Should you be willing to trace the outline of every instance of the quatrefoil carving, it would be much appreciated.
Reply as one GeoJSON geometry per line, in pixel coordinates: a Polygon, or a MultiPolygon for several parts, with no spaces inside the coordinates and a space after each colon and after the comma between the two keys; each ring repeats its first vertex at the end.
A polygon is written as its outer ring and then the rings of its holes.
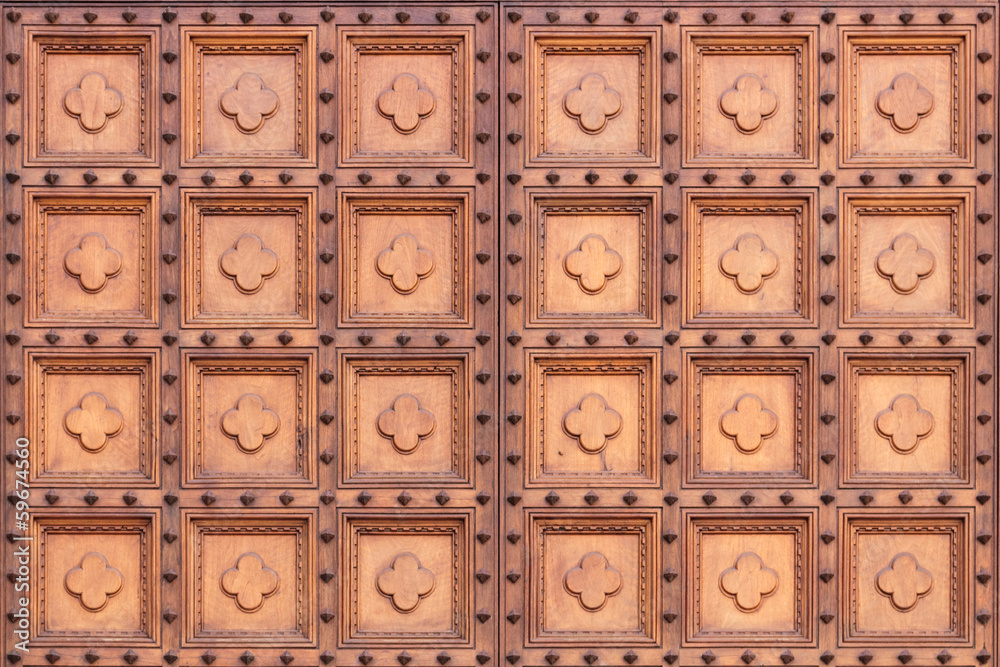
{"type": "Polygon", "coordinates": [[[738,290],[745,294],[753,294],[760,290],[766,279],[774,275],[778,267],[778,260],[776,255],[766,247],[762,239],[757,234],[749,233],[740,236],[732,248],[723,253],[720,259],[719,266],[722,273],[733,280],[738,290]]]}
{"type": "Polygon", "coordinates": [[[394,449],[402,454],[410,454],[416,449],[421,440],[432,434],[436,427],[436,419],[432,413],[422,408],[417,398],[409,394],[401,394],[394,399],[391,408],[380,413],[376,425],[379,432],[382,436],[391,440],[394,449]]]}
{"type": "Polygon", "coordinates": [[[383,569],[377,577],[376,584],[378,591],[389,599],[394,609],[400,613],[409,613],[415,610],[422,599],[430,595],[435,588],[436,580],[434,573],[422,566],[419,560],[414,554],[407,552],[396,554],[389,568],[383,569]]]}
{"type": "Polygon", "coordinates": [[[591,552],[583,556],[577,566],[567,571],[564,577],[564,586],[568,593],[577,598],[582,608],[591,613],[599,611],[606,605],[608,598],[612,597],[619,593],[623,584],[623,577],[615,568],[611,567],[607,558],[601,552],[591,552]]]}
{"type": "Polygon", "coordinates": [[[264,246],[263,242],[257,235],[247,233],[240,236],[233,247],[222,253],[219,262],[220,270],[224,275],[232,280],[239,291],[245,294],[254,294],[263,287],[265,281],[277,272],[279,264],[277,254],[264,246]]]}
{"type": "Polygon", "coordinates": [[[884,117],[888,119],[896,131],[902,133],[908,133],[914,130],[921,119],[932,112],[934,99],[930,91],[922,87],[916,77],[908,73],[902,73],[895,77],[888,88],[879,93],[876,99],[876,109],[884,117]]]}
{"type": "Polygon", "coordinates": [[[415,132],[421,121],[433,113],[436,103],[434,95],[428,90],[421,87],[417,77],[408,73],[402,73],[395,78],[390,88],[382,92],[377,99],[377,106],[380,113],[391,121],[396,131],[402,134],[409,134],[415,132]]]}
{"type": "Polygon", "coordinates": [[[266,408],[263,400],[260,396],[251,393],[243,395],[237,402],[236,407],[225,412],[220,421],[221,430],[228,436],[234,439],[240,450],[246,453],[251,454],[259,450],[267,439],[274,435],[280,427],[280,417],[273,411],[266,408]]]}
{"type": "Polygon", "coordinates": [[[263,127],[265,120],[275,114],[279,105],[279,98],[277,94],[265,85],[261,77],[255,73],[248,72],[242,74],[237,80],[234,86],[226,90],[220,98],[220,108],[223,114],[233,119],[238,129],[245,134],[252,134],[257,132],[263,127]]]}
{"type": "Polygon", "coordinates": [[[933,272],[936,263],[934,256],[930,251],[920,247],[916,238],[909,234],[900,234],[891,242],[891,247],[880,252],[876,259],[876,271],[883,277],[890,281],[892,288],[900,294],[910,294],[916,290],[921,280],[927,277],[933,272]]]}
{"type": "Polygon", "coordinates": [[[594,454],[600,453],[606,447],[608,440],[612,439],[619,434],[623,426],[623,419],[619,413],[609,407],[604,397],[598,394],[589,394],[582,399],[577,408],[570,411],[563,417],[563,427],[567,434],[577,439],[579,446],[585,453],[594,454]]]}
{"type": "Polygon", "coordinates": [[[929,435],[933,429],[934,423],[933,414],[921,408],[916,398],[907,394],[901,394],[894,398],[888,409],[879,412],[875,420],[875,428],[879,434],[888,439],[893,450],[901,454],[908,454],[913,452],[921,439],[929,435]]]}
{"type": "Polygon", "coordinates": [[[759,609],[765,598],[773,594],[777,588],[778,582],[778,577],[775,571],[765,566],[761,558],[753,552],[745,552],[739,556],[733,566],[724,570],[720,576],[719,584],[723,593],[733,599],[735,605],[739,611],[746,613],[752,613],[759,609]]]}
{"type": "Polygon", "coordinates": [[[107,399],[101,393],[91,392],[83,396],[78,407],[74,407],[64,415],[64,427],[72,435],[78,439],[82,448],[87,452],[96,453],[104,449],[110,439],[116,436],[122,431],[124,424],[124,418],[119,411],[109,406],[107,399]]]}
{"type": "Polygon", "coordinates": [[[84,291],[90,293],[97,293],[104,289],[109,279],[118,275],[122,269],[123,263],[121,254],[116,250],[110,247],[104,236],[98,233],[88,233],[82,237],[78,246],[68,251],[64,258],[64,268],[72,277],[76,278],[84,291]]]}
{"type": "Polygon", "coordinates": [[[97,133],[104,129],[109,119],[114,117],[120,113],[123,107],[123,99],[121,93],[109,86],[105,78],[100,74],[91,72],[83,76],[78,87],[68,90],[63,102],[66,112],[77,119],[82,129],[90,133],[97,133]]]}
{"type": "Polygon", "coordinates": [[[396,236],[390,247],[380,252],[376,261],[376,268],[379,274],[388,279],[395,290],[402,294],[410,294],[416,290],[421,279],[427,277],[434,269],[433,256],[427,251],[419,247],[416,238],[408,234],[396,236]]]}
{"type": "Polygon", "coordinates": [[[878,572],[875,579],[876,589],[888,598],[895,609],[901,612],[908,612],[915,608],[919,600],[930,592],[933,584],[933,578],[930,572],[920,566],[915,556],[905,552],[896,555],[887,567],[878,572]]]}
{"type": "Polygon", "coordinates": [[[720,428],[723,434],[733,440],[737,449],[746,454],[752,454],[760,448],[764,440],[770,437],[776,432],[778,425],[777,416],[771,411],[765,408],[760,398],[750,393],[739,398],[734,408],[724,413],[720,421],[720,428]]]}
{"type": "Polygon", "coordinates": [[[273,569],[266,567],[263,560],[257,553],[248,552],[241,555],[237,560],[235,566],[225,571],[220,579],[220,586],[223,593],[232,598],[240,610],[247,613],[257,612],[262,608],[266,599],[277,592],[280,581],[278,574],[273,569]]]}
{"type": "Polygon", "coordinates": [[[597,294],[604,290],[609,280],[614,278],[622,271],[623,263],[620,254],[610,248],[604,238],[598,235],[587,235],[581,241],[577,249],[569,253],[564,260],[564,269],[570,277],[576,279],[581,289],[588,294],[597,294]]]}
{"type": "Polygon", "coordinates": [[[614,90],[609,88],[604,77],[596,73],[590,73],[582,77],[577,88],[573,89],[566,94],[563,104],[565,112],[571,117],[576,119],[581,129],[588,134],[597,134],[604,130],[609,120],[617,116],[622,111],[622,102],[621,95],[614,90]]]}
{"type": "Polygon", "coordinates": [[[105,556],[97,552],[92,552],[85,555],[78,566],[69,570],[66,574],[64,584],[67,591],[74,597],[78,599],[83,608],[90,612],[99,612],[105,608],[110,598],[115,596],[123,589],[124,577],[118,570],[110,566],[105,556]]]}
{"type": "Polygon", "coordinates": [[[733,120],[734,124],[739,131],[745,134],[751,134],[760,129],[764,119],[768,118],[776,112],[778,100],[776,94],[765,86],[761,78],[754,74],[748,73],[740,76],[735,82],[732,88],[725,91],[721,97],[719,102],[722,113],[733,120]]]}

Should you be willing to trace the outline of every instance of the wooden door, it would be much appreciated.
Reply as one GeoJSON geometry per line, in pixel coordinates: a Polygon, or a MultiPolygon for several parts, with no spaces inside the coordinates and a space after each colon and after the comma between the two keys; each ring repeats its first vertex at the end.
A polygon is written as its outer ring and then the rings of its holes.
{"type": "Polygon", "coordinates": [[[7,665],[473,665],[494,659],[496,636],[496,361],[495,240],[496,6],[471,4],[361,7],[296,2],[164,6],[143,2],[125,5],[12,5],[3,8],[3,221],[4,438],[7,547],[3,641],[7,665]],[[30,652],[15,646],[21,596],[26,596],[30,652]],[[25,544],[33,551],[23,593],[14,548],[25,544]],[[30,484],[30,522],[18,524],[18,490],[30,484]]]}
{"type": "Polygon", "coordinates": [[[504,497],[500,651],[511,665],[991,664],[995,660],[996,316],[996,5],[985,4],[739,6],[725,3],[651,5],[502,4],[503,210],[503,479],[504,497]]]}

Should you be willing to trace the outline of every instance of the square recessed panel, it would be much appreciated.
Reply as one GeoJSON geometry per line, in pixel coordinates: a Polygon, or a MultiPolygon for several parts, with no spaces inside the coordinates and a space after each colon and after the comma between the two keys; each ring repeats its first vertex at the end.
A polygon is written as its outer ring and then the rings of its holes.
{"type": "Polygon", "coordinates": [[[351,573],[340,585],[340,645],[419,647],[470,646],[472,641],[472,585],[472,511],[408,510],[405,516],[396,513],[345,511],[340,514],[340,554],[342,571],[351,573]]]}
{"type": "Polygon", "coordinates": [[[943,29],[939,27],[932,32],[922,30],[888,33],[879,29],[852,28],[841,31],[841,143],[841,163],[853,166],[869,165],[895,167],[903,164],[973,166],[974,156],[972,109],[974,65],[972,58],[975,40],[972,27],[943,29]]]}
{"type": "Polygon", "coordinates": [[[25,70],[30,88],[24,99],[25,162],[29,165],[73,164],[82,166],[153,165],[159,162],[159,31],[155,28],[88,28],[86,32],[70,28],[36,26],[25,29],[25,70]]]}
{"type": "Polygon", "coordinates": [[[897,190],[850,191],[841,191],[841,210],[844,223],[841,228],[841,283],[846,289],[842,303],[841,321],[847,325],[895,327],[968,326],[973,325],[973,259],[973,191],[960,189],[901,193],[897,190]]]}
{"type": "Polygon", "coordinates": [[[657,249],[659,245],[658,192],[602,192],[600,196],[581,191],[557,196],[536,192],[529,193],[531,210],[528,255],[529,285],[526,303],[530,326],[567,326],[656,326],[660,319],[659,293],[660,275],[657,249]]]}
{"type": "Polygon", "coordinates": [[[841,513],[841,641],[847,643],[878,643],[906,647],[947,644],[973,646],[970,555],[973,518],[970,510],[943,512],[910,509],[904,517],[898,513],[851,511],[841,513]]]}
{"type": "Polygon", "coordinates": [[[687,353],[685,366],[688,406],[684,416],[686,439],[689,450],[686,459],[686,483],[693,486],[760,486],[813,485],[815,478],[816,400],[814,392],[816,353],[758,353],[738,356],[720,352],[716,353],[687,353]]]}
{"type": "Polygon", "coordinates": [[[538,350],[528,352],[526,378],[528,395],[526,425],[526,486],[656,486],[659,481],[659,429],[657,416],[660,361],[658,351],[620,351],[613,355],[593,353],[553,353],[538,350]]]}
{"type": "Polygon", "coordinates": [[[343,164],[472,166],[472,132],[469,123],[473,75],[472,54],[474,38],[471,26],[377,27],[350,26],[339,28],[340,56],[340,159],[343,164]]]}
{"type": "Polygon", "coordinates": [[[339,294],[341,323],[347,326],[471,326],[472,290],[470,269],[471,259],[471,229],[470,191],[450,191],[446,194],[426,189],[401,190],[343,191],[341,202],[340,273],[343,286],[339,294]]]}
{"type": "Polygon", "coordinates": [[[528,645],[639,646],[657,645],[660,637],[659,535],[661,517],[657,510],[618,513],[582,510],[567,512],[533,510],[527,513],[527,553],[531,554],[527,601],[528,645]]]}
{"type": "Polygon", "coordinates": [[[635,28],[626,33],[590,29],[586,34],[561,29],[530,27],[526,30],[527,73],[531,73],[527,84],[527,154],[529,162],[543,164],[585,162],[589,164],[659,165],[659,125],[660,89],[657,62],[661,39],[659,29],[635,28]]]}
{"type": "Polygon", "coordinates": [[[31,527],[32,565],[30,579],[30,605],[31,645],[91,648],[97,643],[122,647],[152,648],[160,644],[160,529],[159,514],[151,511],[137,512],[119,509],[112,513],[95,509],[84,511],[53,511],[33,507],[31,527]]]}
{"type": "Polygon", "coordinates": [[[312,353],[251,353],[241,350],[215,353],[185,352],[184,373],[185,485],[194,487],[217,486],[239,487],[314,486],[316,478],[315,363],[312,353]]]}
{"type": "Polygon", "coordinates": [[[272,166],[316,166],[315,93],[316,44],[314,27],[255,26],[246,28],[186,26],[180,28],[184,70],[182,130],[183,164],[187,166],[211,166],[253,165],[272,166]]]}
{"type": "Polygon", "coordinates": [[[61,191],[26,189],[27,230],[26,290],[29,297],[26,317],[28,326],[123,326],[146,327],[156,326],[159,314],[159,236],[156,224],[159,207],[158,191],[134,189],[123,191],[67,189],[61,191]]]}
{"type": "Polygon", "coordinates": [[[314,536],[317,529],[315,512],[271,510],[242,511],[229,509],[224,514],[182,509],[183,582],[185,587],[184,645],[195,647],[222,646],[244,648],[247,644],[277,648],[287,645],[316,646],[315,593],[317,577],[314,536]]]}
{"type": "Polygon", "coordinates": [[[914,353],[903,355],[845,353],[842,358],[841,406],[846,417],[841,423],[841,459],[843,484],[853,486],[965,486],[972,482],[971,405],[973,392],[969,370],[970,356],[968,352],[957,351],[947,354],[914,353]]]}
{"type": "Polygon", "coordinates": [[[815,554],[814,550],[816,511],[775,513],[744,510],[737,513],[684,511],[686,540],[685,639],[691,645],[743,645],[750,643],[810,646],[815,640],[815,554]]]}
{"type": "Polygon", "coordinates": [[[471,449],[473,444],[471,407],[469,402],[471,363],[469,351],[453,351],[446,354],[344,354],[341,358],[341,448],[342,484],[371,486],[397,486],[401,484],[417,486],[470,486],[472,482],[471,449]]]}
{"type": "Polygon", "coordinates": [[[684,49],[685,109],[684,165],[689,166],[713,165],[745,168],[749,159],[761,166],[800,166],[816,163],[815,142],[817,29],[801,28],[776,31],[770,28],[742,27],[737,29],[684,27],[681,32],[684,49]]]}
{"type": "Polygon", "coordinates": [[[26,380],[27,416],[32,457],[31,474],[33,483],[75,487],[105,486],[152,487],[158,484],[159,457],[160,371],[158,351],[118,350],[113,353],[95,350],[79,353],[29,350],[26,362],[28,376],[26,380]]]}
{"type": "Polygon", "coordinates": [[[776,326],[815,326],[817,293],[817,242],[815,236],[815,193],[790,194],[774,190],[755,191],[753,195],[731,192],[714,192],[695,190],[686,192],[686,210],[688,217],[687,256],[683,258],[686,302],[685,317],[689,325],[747,327],[758,323],[776,326]]]}
{"type": "Polygon", "coordinates": [[[315,262],[314,257],[315,216],[312,191],[255,189],[238,195],[222,191],[187,191],[183,193],[184,207],[185,259],[183,263],[183,309],[186,327],[309,327],[315,324],[315,262]]]}

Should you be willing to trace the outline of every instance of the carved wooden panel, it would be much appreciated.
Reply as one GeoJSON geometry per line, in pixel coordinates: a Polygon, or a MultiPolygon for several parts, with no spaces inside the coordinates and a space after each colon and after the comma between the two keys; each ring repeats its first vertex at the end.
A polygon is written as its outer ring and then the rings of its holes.
{"type": "Polygon", "coordinates": [[[33,73],[23,106],[25,134],[25,163],[36,165],[74,164],[89,167],[103,165],[155,165],[159,160],[159,106],[156,98],[159,85],[158,57],[160,36],[158,28],[94,29],[86,33],[57,26],[34,25],[25,32],[25,68],[33,73]]]}
{"type": "Polygon", "coordinates": [[[32,646],[93,646],[95,642],[113,642],[119,646],[152,647],[160,642],[159,603],[160,555],[159,551],[160,519],[156,511],[98,512],[36,510],[32,526],[34,563],[29,576],[32,646]]]}
{"type": "Polygon", "coordinates": [[[971,481],[973,452],[969,446],[971,379],[969,371],[970,354],[957,351],[949,354],[867,355],[845,353],[842,358],[842,401],[851,419],[842,423],[842,473],[844,485],[964,485],[971,481]]]}
{"type": "Polygon", "coordinates": [[[656,255],[652,250],[659,242],[659,226],[655,220],[659,197],[652,190],[640,193],[603,191],[599,196],[581,191],[569,192],[554,196],[546,192],[530,192],[532,213],[527,262],[534,283],[527,295],[526,306],[531,324],[542,326],[584,326],[599,320],[603,325],[650,326],[659,322],[660,313],[656,302],[660,281],[656,255]]]}
{"type": "Polygon", "coordinates": [[[260,190],[238,196],[224,191],[184,191],[185,229],[184,295],[186,324],[191,326],[246,327],[256,322],[276,326],[305,327],[314,325],[316,299],[314,250],[315,228],[314,195],[309,191],[284,189],[280,191],[260,190]]]}
{"type": "Polygon", "coordinates": [[[186,26],[181,29],[184,69],[184,97],[188,101],[182,118],[183,162],[188,166],[245,164],[306,166],[316,164],[315,28],[303,26],[294,28],[271,26],[237,29],[218,27],[186,26]]]}
{"type": "Polygon", "coordinates": [[[316,623],[313,613],[317,571],[314,553],[316,515],[312,512],[271,510],[267,512],[231,511],[225,515],[186,509],[182,514],[185,561],[184,579],[189,603],[185,619],[184,643],[193,646],[244,646],[249,640],[256,644],[313,645],[316,640],[316,623]]]}
{"type": "Polygon", "coordinates": [[[850,511],[841,514],[841,549],[843,562],[841,642],[850,643],[878,640],[907,645],[965,645],[971,638],[971,612],[970,607],[971,575],[968,564],[972,515],[967,511],[913,511],[909,516],[901,517],[895,513],[850,511]]]}
{"type": "Polygon", "coordinates": [[[110,320],[128,326],[152,327],[157,325],[159,316],[158,273],[159,238],[155,231],[159,194],[152,190],[131,190],[127,193],[104,190],[97,193],[76,189],[54,192],[34,189],[26,192],[29,230],[27,250],[29,259],[24,265],[31,303],[26,324],[40,326],[108,326],[110,320]]]}
{"type": "Polygon", "coordinates": [[[953,189],[944,192],[900,193],[884,189],[872,192],[841,190],[844,223],[841,236],[842,252],[851,259],[842,263],[843,283],[848,289],[841,317],[845,323],[868,326],[918,326],[931,323],[958,326],[971,324],[973,307],[972,270],[972,191],[953,189]]]}
{"type": "Polygon", "coordinates": [[[187,415],[185,441],[185,483],[192,486],[312,486],[316,479],[315,385],[315,363],[311,354],[253,354],[232,350],[219,354],[188,352],[184,355],[184,410],[187,415]]]}
{"type": "Polygon", "coordinates": [[[530,589],[527,603],[529,642],[547,646],[597,645],[602,646],[627,644],[631,646],[651,645],[659,641],[661,623],[659,617],[660,601],[659,588],[655,583],[660,541],[657,536],[661,517],[655,509],[640,512],[582,512],[532,511],[527,515],[528,553],[532,554],[529,577],[530,589]]]}
{"type": "Polygon", "coordinates": [[[691,325],[747,326],[758,322],[776,326],[814,325],[817,318],[817,290],[818,256],[815,229],[815,194],[811,192],[790,194],[774,190],[756,191],[751,195],[734,192],[714,192],[694,190],[686,192],[686,209],[689,227],[685,265],[686,319],[691,325]]]}
{"type": "Polygon", "coordinates": [[[890,36],[861,28],[844,29],[840,35],[842,55],[845,65],[841,70],[841,87],[848,93],[841,96],[841,118],[845,128],[841,136],[841,162],[853,165],[875,165],[924,164],[970,166],[974,158],[973,143],[971,77],[974,37],[968,28],[950,28],[909,32],[890,36]]]}
{"type": "Polygon", "coordinates": [[[659,116],[655,111],[655,102],[659,97],[659,78],[655,72],[660,33],[658,29],[634,28],[626,32],[605,30],[577,31],[533,25],[526,32],[527,71],[532,74],[526,83],[528,112],[531,123],[528,135],[528,158],[532,163],[569,164],[582,159],[587,165],[660,164],[660,155],[656,148],[659,134],[659,116]]]}
{"type": "Polygon", "coordinates": [[[340,129],[342,137],[340,159],[343,164],[421,164],[457,166],[470,164],[473,129],[470,124],[469,109],[472,98],[471,79],[473,38],[471,26],[447,26],[423,27],[345,26],[338,31],[340,59],[340,129]]]}
{"type": "Polygon", "coordinates": [[[817,471],[815,445],[817,422],[815,398],[815,352],[739,354],[721,352],[687,353],[684,380],[688,388],[684,430],[688,433],[686,457],[686,484],[694,486],[730,486],[813,485],[817,471]]]}
{"type": "Polygon", "coordinates": [[[345,289],[340,299],[340,316],[344,326],[470,326],[473,292],[469,283],[472,258],[470,192],[451,190],[446,193],[416,188],[404,192],[341,190],[340,276],[345,289]]]}
{"type": "Polygon", "coordinates": [[[660,357],[653,351],[623,351],[613,355],[592,353],[588,354],[536,350],[528,353],[526,378],[528,394],[526,460],[526,486],[617,486],[625,484],[646,486],[659,484],[659,441],[655,411],[660,357]]]}
{"type": "Polygon", "coordinates": [[[156,415],[159,402],[159,359],[155,350],[95,354],[63,353],[34,349],[27,354],[29,410],[31,429],[32,455],[31,476],[34,483],[87,488],[95,485],[156,487],[159,479],[159,434],[156,415]]]}
{"type": "Polygon", "coordinates": [[[815,581],[816,555],[814,547],[816,512],[797,512],[773,513],[752,511],[736,514],[690,510],[684,513],[686,540],[686,641],[693,644],[743,646],[756,643],[780,642],[785,645],[811,645],[815,635],[815,581]]]}
{"type": "Polygon", "coordinates": [[[817,36],[816,28],[783,29],[779,31],[764,27],[745,27],[722,29],[698,26],[682,28],[686,104],[684,121],[689,128],[684,141],[684,165],[742,166],[747,164],[801,166],[812,164],[816,159],[816,141],[813,127],[817,106],[815,87],[817,36]]]}
{"type": "Polygon", "coordinates": [[[340,513],[341,559],[353,576],[341,587],[340,608],[340,645],[359,644],[404,647],[412,646],[457,647],[470,644],[472,628],[472,537],[470,512],[457,510],[439,512],[414,510],[402,515],[397,513],[344,511],[340,513]]]}
{"type": "Polygon", "coordinates": [[[450,351],[446,354],[343,354],[340,359],[342,448],[341,453],[341,483],[347,485],[388,486],[403,484],[410,486],[469,486],[472,482],[472,452],[470,448],[472,417],[468,404],[471,371],[469,351],[450,351]]]}

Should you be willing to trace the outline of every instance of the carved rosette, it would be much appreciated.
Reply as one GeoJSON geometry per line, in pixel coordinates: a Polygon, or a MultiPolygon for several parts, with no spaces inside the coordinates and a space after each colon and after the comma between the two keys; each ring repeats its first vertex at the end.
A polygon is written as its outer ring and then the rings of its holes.
{"type": "Polygon", "coordinates": [[[721,112],[732,120],[736,128],[744,134],[753,134],[761,128],[764,120],[772,116],[777,111],[778,101],[775,93],[766,87],[760,77],[751,73],[740,75],[735,82],[732,87],[723,93],[719,102],[721,112]]]}
{"type": "Polygon", "coordinates": [[[124,427],[124,418],[119,411],[109,406],[107,399],[101,394],[96,392],[86,393],[81,400],[79,406],[68,411],[64,417],[64,426],[67,432],[78,439],[81,447],[87,452],[96,453],[103,450],[110,439],[118,435],[124,427]]]}
{"type": "Polygon", "coordinates": [[[563,582],[567,592],[578,599],[581,607],[585,610],[592,613],[601,610],[606,604],[608,599],[616,595],[621,591],[623,583],[623,577],[618,571],[610,565],[608,560],[601,552],[591,552],[583,556],[577,566],[566,572],[563,582]]]}
{"type": "Polygon", "coordinates": [[[376,259],[376,269],[380,275],[389,280],[393,288],[401,294],[409,294],[415,291],[419,285],[420,280],[430,275],[434,268],[434,262],[431,254],[420,247],[415,237],[408,234],[402,234],[395,238],[390,247],[380,252],[376,259]]]}
{"type": "Polygon", "coordinates": [[[578,247],[567,255],[564,261],[564,269],[567,274],[578,282],[581,290],[588,294],[597,294],[604,290],[609,280],[614,278],[621,272],[623,265],[622,257],[614,250],[610,249],[605,239],[599,235],[587,235],[581,241],[578,247]]]}
{"type": "Polygon", "coordinates": [[[765,599],[776,591],[778,584],[778,577],[775,571],[765,566],[762,560],[756,553],[747,552],[740,555],[733,566],[723,571],[719,580],[720,588],[724,594],[731,598],[738,610],[744,613],[752,613],[757,611],[765,599]]]}
{"type": "Polygon", "coordinates": [[[118,275],[122,271],[123,262],[121,254],[109,246],[104,236],[98,233],[88,233],[82,237],[78,246],[68,251],[64,258],[64,267],[67,273],[78,280],[81,288],[87,293],[96,294],[104,289],[109,279],[118,275]]]}
{"type": "Polygon", "coordinates": [[[254,453],[262,447],[267,439],[275,434],[280,426],[280,419],[274,411],[266,408],[263,399],[255,394],[246,394],[239,399],[236,406],[223,414],[220,424],[221,429],[226,435],[234,440],[241,451],[250,454],[254,453]]]}
{"type": "Polygon", "coordinates": [[[105,77],[98,73],[91,72],[83,76],[78,87],[70,89],[66,94],[63,104],[64,108],[69,115],[77,119],[82,129],[89,133],[98,133],[104,129],[109,119],[118,115],[123,107],[123,99],[120,92],[110,87],[105,77]]]}
{"type": "Polygon", "coordinates": [[[604,450],[609,440],[618,435],[623,428],[623,420],[620,414],[608,406],[606,399],[598,394],[589,394],[582,399],[578,407],[566,413],[563,419],[563,427],[566,433],[577,440],[581,450],[589,454],[597,454],[604,450]]]}
{"type": "Polygon", "coordinates": [[[895,77],[888,88],[879,93],[876,99],[876,108],[879,114],[888,119],[895,131],[902,133],[909,133],[916,129],[921,119],[930,114],[933,109],[933,95],[926,89],[922,87],[916,77],[908,73],[902,73],[895,77]]]}
{"type": "Polygon", "coordinates": [[[431,435],[436,427],[436,419],[432,413],[422,408],[418,399],[410,394],[403,394],[396,397],[393,401],[390,409],[385,410],[378,416],[376,425],[379,433],[391,441],[394,449],[401,454],[409,454],[415,451],[421,440],[431,435]]]}
{"type": "Polygon", "coordinates": [[[220,580],[220,586],[223,593],[234,600],[241,612],[252,613],[259,611],[263,606],[266,599],[277,592],[280,581],[278,574],[272,569],[265,566],[263,559],[257,553],[247,552],[240,556],[233,567],[224,572],[220,580]]]}
{"type": "Polygon", "coordinates": [[[390,88],[382,92],[377,99],[378,112],[391,121],[394,129],[401,134],[411,134],[417,130],[422,119],[431,115],[435,108],[435,99],[433,94],[428,90],[421,87],[417,77],[409,73],[402,73],[395,78],[390,88]]]}
{"type": "Polygon", "coordinates": [[[876,259],[876,272],[889,281],[893,290],[901,294],[912,294],[918,287],[921,280],[931,275],[935,267],[935,257],[929,250],[920,247],[916,238],[909,234],[900,234],[894,238],[890,247],[879,253],[876,259]]]}
{"type": "Polygon", "coordinates": [[[753,454],[761,447],[765,439],[770,437],[776,432],[778,425],[777,416],[771,411],[765,408],[761,399],[754,395],[748,394],[739,398],[734,408],[724,413],[720,421],[720,431],[727,437],[733,440],[736,447],[740,452],[747,454],[753,454]]]}
{"type": "Polygon", "coordinates": [[[239,130],[246,134],[256,133],[263,127],[265,120],[278,112],[279,98],[277,94],[265,85],[263,79],[256,73],[247,72],[242,74],[232,86],[224,92],[220,99],[220,110],[226,116],[232,119],[239,130]]]}
{"type": "Polygon", "coordinates": [[[875,421],[875,428],[880,435],[888,440],[893,450],[901,454],[910,454],[915,450],[921,439],[926,437],[932,432],[934,425],[933,415],[928,411],[921,408],[916,398],[906,393],[895,397],[888,408],[877,414],[875,421]]]}
{"type": "Polygon", "coordinates": [[[577,88],[570,90],[564,98],[563,107],[567,115],[577,120],[581,130],[589,134],[598,134],[604,130],[609,120],[619,115],[622,109],[622,99],[619,93],[609,88],[605,79],[602,75],[595,73],[589,73],[582,77],[577,88]]]}
{"type": "Polygon", "coordinates": [[[742,235],[737,239],[732,249],[728,250],[720,257],[719,266],[722,274],[733,280],[738,290],[744,294],[754,294],[760,290],[766,279],[774,275],[778,268],[778,260],[776,255],[766,247],[763,241],[758,235],[752,233],[742,235]]]}
{"type": "Polygon", "coordinates": [[[64,583],[66,590],[74,597],[78,599],[82,607],[90,612],[98,612],[104,609],[108,603],[109,599],[118,594],[123,588],[124,578],[120,571],[110,566],[107,559],[103,554],[96,552],[90,552],[83,557],[78,567],[73,568],[67,572],[64,583]]]}
{"type": "Polygon", "coordinates": [[[900,553],[895,556],[887,567],[879,571],[875,578],[875,587],[879,593],[889,598],[891,603],[896,610],[905,613],[913,610],[921,598],[927,595],[931,590],[933,583],[933,578],[930,572],[920,566],[915,556],[909,553],[900,553]]]}
{"type": "Polygon", "coordinates": [[[384,569],[377,575],[376,582],[377,591],[389,599],[393,607],[397,612],[405,614],[414,611],[422,599],[430,595],[435,588],[436,580],[434,573],[422,566],[417,556],[407,551],[396,555],[389,568],[384,569]]]}

